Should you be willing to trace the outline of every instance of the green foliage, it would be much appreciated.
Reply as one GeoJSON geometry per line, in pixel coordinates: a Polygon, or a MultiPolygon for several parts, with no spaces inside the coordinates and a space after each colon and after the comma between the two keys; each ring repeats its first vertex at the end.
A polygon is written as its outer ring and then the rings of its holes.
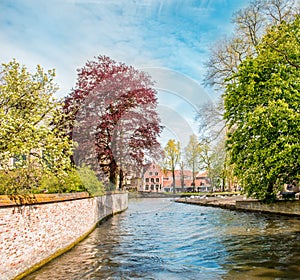
{"type": "Polygon", "coordinates": [[[39,183],[42,177],[42,174],[39,169],[31,168],[21,168],[10,170],[1,170],[0,175],[0,195],[3,194],[9,195],[14,194],[26,194],[30,193],[39,186],[39,183]]]}
{"type": "Polygon", "coordinates": [[[102,182],[99,181],[93,170],[86,166],[77,169],[73,168],[67,171],[64,176],[58,176],[52,173],[46,173],[42,174],[39,169],[33,169],[29,170],[20,168],[5,172],[4,171],[0,172],[0,194],[13,195],[24,195],[32,193],[36,194],[41,193],[66,193],[87,191],[91,196],[100,196],[104,194],[104,188],[102,182]]]}
{"type": "Polygon", "coordinates": [[[67,172],[66,176],[65,176],[61,178],[58,177],[53,174],[47,174],[43,177],[41,181],[41,185],[38,189],[38,192],[57,193],[62,193],[79,192],[86,191],[86,189],[80,177],[79,173],[76,169],[72,169],[67,172]]]}
{"type": "Polygon", "coordinates": [[[104,186],[102,182],[98,180],[97,176],[96,176],[94,171],[89,167],[87,166],[82,166],[84,167],[80,167],[78,172],[81,180],[83,182],[84,188],[88,191],[90,195],[95,196],[100,196],[104,194],[105,193],[104,188],[104,186]]]}
{"type": "Polygon", "coordinates": [[[237,74],[232,77],[232,82],[228,87],[224,96],[225,104],[225,118],[229,127],[229,131],[227,145],[234,168],[235,173],[241,181],[247,194],[265,201],[271,201],[275,199],[275,195],[281,188],[283,184],[294,180],[299,181],[300,159],[300,143],[299,139],[300,129],[300,113],[299,109],[300,99],[300,22],[299,17],[293,22],[288,24],[284,22],[270,30],[257,47],[257,56],[246,59],[241,65],[237,74]]]}
{"type": "Polygon", "coordinates": [[[25,67],[14,60],[6,64],[2,64],[0,71],[0,162],[1,168],[6,175],[8,182],[8,188],[7,192],[27,192],[34,189],[40,182],[42,176],[54,174],[59,177],[64,177],[67,171],[70,167],[70,156],[72,153],[72,143],[61,128],[60,126],[62,118],[61,110],[62,104],[54,99],[53,95],[56,91],[57,87],[54,81],[55,74],[54,70],[49,70],[46,74],[40,66],[38,66],[35,73],[29,73],[25,67]]]}

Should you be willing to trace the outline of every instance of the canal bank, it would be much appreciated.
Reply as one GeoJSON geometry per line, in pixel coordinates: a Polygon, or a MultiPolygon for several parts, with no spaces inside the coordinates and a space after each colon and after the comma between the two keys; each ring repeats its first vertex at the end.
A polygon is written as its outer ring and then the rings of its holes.
{"type": "Polygon", "coordinates": [[[26,275],[42,266],[54,258],[69,250],[91,233],[99,222],[108,217],[127,209],[128,205],[128,193],[110,193],[100,197],[89,197],[87,193],[77,193],[75,194],[65,194],[39,195],[13,198],[5,196],[0,196],[0,255],[1,259],[0,270],[0,279],[4,280],[15,279],[20,279],[26,275]]]}
{"type": "Polygon", "coordinates": [[[174,201],[180,203],[193,204],[197,205],[215,207],[241,211],[246,211],[266,213],[282,215],[300,216],[300,200],[279,200],[274,203],[266,204],[262,203],[255,199],[244,198],[241,196],[229,196],[207,197],[190,197],[180,198],[174,201]]]}

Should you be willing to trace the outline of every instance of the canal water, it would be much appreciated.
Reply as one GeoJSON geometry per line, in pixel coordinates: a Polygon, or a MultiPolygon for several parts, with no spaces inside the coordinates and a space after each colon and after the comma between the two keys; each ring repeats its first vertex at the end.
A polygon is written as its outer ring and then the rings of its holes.
{"type": "Polygon", "coordinates": [[[237,212],[223,209],[176,203],[169,199],[142,199],[129,201],[129,207],[127,211],[113,217],[100,225],[90,236],[68,252],[27,277],[25,279],[118,279],[160,279],[164,280],[187,279],[285,279],[300,279],[300,219],[255,213],[237,212]]]}

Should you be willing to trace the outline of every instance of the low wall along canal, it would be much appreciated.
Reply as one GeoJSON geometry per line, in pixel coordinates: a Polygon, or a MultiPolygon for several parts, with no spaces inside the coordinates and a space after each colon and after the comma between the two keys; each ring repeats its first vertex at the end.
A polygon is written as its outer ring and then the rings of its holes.
{"type": "Polygon", "coordinates": [[[207,197],[197,197],[190,197],[180,198],[175,201],[180,203],[193,204],[204,206],[225,208],[228,209],[242,211],[258,212],[265,213],[282,215],[295,216],[300,216],[300,200],[279,200],[274,203],[266,204],[262,203],[255,199],[250,199],[242,198],[239,196],[229,196],[207,197]]]}
{"type": "Polygon", "coordinates": [[[99,197],[90,197],[85,193],[78,194],[44,195],[37,195],[31,198],[29,197],[22,201],[14,201],[5,196],[0,196],[0,280],[13,279],[20,279],[25,275],[41,266],[50,260],[68,250],[91,233],[99,222],[105,218],[114,214],[124,211],[128,206],[128,193],[114,193],[99,197]]]}

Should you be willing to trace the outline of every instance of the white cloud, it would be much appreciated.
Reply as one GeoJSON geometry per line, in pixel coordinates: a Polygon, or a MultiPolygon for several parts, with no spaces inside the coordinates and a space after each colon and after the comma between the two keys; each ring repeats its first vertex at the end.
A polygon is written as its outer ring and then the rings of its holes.
{"type": "Polygon", "coordinates": [[[58,1],[20,0],[16,2],[8,0],[2,0],[0,4],[0,36],[1,46],[0,61],[5,62],[15,58],[30,69],[34,69],[38,63],[46,69],[55,68],[57,73],[57,82],[61,88],[57,96],[65,96],[76,83],[76,69],[83,67],[86,62],[101,54],[109,56],[113,59],[146,70],[157,82],[156,86],[160,90],[160,108],[164,117],[164,123],[168,125],[168,129],[186,140],[191,131],[195,132],[194,114],[190,111],[196,111],[199,105],[211,98],[200,85],[204,71],[203,64],[208,55],[209,44],[223,32],[228,33],[230,26],[229,18],[235,6],[241,7],[248,0],[202,0],[198,1],[190,0],[109,0],[78,0],[58,1]]]}

